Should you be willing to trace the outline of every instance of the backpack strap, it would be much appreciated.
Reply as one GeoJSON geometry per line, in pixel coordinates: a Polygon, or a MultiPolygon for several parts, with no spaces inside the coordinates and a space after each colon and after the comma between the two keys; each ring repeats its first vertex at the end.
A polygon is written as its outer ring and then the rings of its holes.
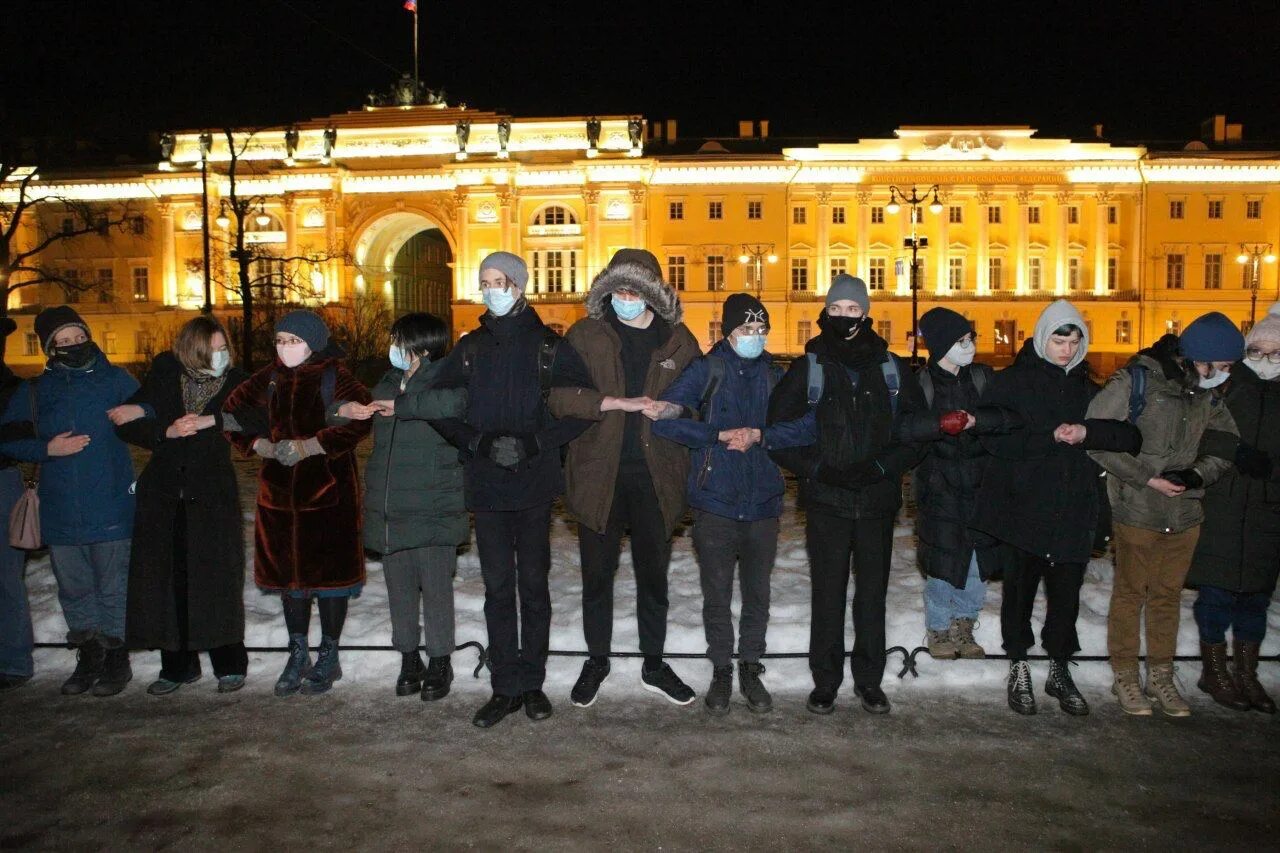
{"type": "Polygon", "coordinates": [[[970,373],[977,396],[980,400],[991,375],[991,369],[988,365],[982,364],[974,364],[971,368],[970,373]]]}
{"type": "Polygon", "coordinates": [[[822,398],[824,392],[825,372],[815,353],[810,352],[806,354],[808,364],[807,395],[807,403],[810,408],[816,407],[822,398]]]}
{"type": "Polygon", "coordinates": [[[1144,409],[1146,403],[1145,396],[1147,381],[1147,369],[1140,365],[1131,365],[1126,367],[1131,379],[1131,385],[1127,421],[1135,426],[1144,409]]]}
{"type": "Polygon", "coordinates": [[[552,386],[554,362],[559,345],[562,339],[556,332],[549,328],[545,328],[539,351],[538,362],[539,388],[544,404],[548,401],[552,386]]]}
{"type": "Polygon", "coordinates": [[[920,386],[929,409],[932,409],[934,400],[935,393],[934,384],[927,364],[917,370],[916,374],[920,386]]]}
{"type": "Polygon", "coordinates": [[[708,369],[707,377],[700,396],[698,411],[700,420],[706,424],[710,411],[710,403],[722,384],[725,372],[725,362],[717,356],[709,355],[705,357],[708,369]]]}
{"type": "Polygon", "coordinates": [[[892,415],[896,417],[901,387],[901,379],[896,356],[889,352],[887,361],[881,363],[881,368],[889,394],[892,415]]]}

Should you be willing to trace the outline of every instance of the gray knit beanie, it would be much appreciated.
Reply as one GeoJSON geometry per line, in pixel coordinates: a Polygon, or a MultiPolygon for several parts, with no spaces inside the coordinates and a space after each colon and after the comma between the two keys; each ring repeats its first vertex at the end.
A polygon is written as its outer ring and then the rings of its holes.
{"type": "Polygon", "coordinates": [[[525,289],[529,276],[527,265],[520,257],[508,252],[499,251],[490,254],[483,259],[478,270],[482,274],[485,269],[493,269],[500,272],[521,291],[525,289]]]}
{"type": "Polygon", "coordinates": [[[864,314],[869,313],[870,303],[867,286],[863,280],[845,273],[840,273],[833,279],[830,287],[825,297],[825,306],[829,306],[834,302],[840,300],[851,300],[860,305],[864,314]]]}
{"type": "Polygon", "coordinates": [[[302,309],[297,309],[286,314],[278,320],[275,326],[275,332],[292,334],[305,342],[313,353],[318,353],[324,350],[329,344],[330,333],[323,319],[313,311],[302,309]]]}

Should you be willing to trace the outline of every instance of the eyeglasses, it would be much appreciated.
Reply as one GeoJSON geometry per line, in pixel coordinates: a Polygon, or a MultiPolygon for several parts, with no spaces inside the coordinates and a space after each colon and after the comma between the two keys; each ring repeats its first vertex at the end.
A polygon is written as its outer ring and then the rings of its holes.
{"type": "Polygon", "coordinates": [[[287,347],[300,345],[306,342],[296,337],[279,337],[278,335],[275,339],[275,345],[280,346],[287,347]]]}
{"type": "Polygon", "coordinates": [[[1280,350],[1269,352],[1265,352],[1256,348],[1250,348],[1246,350],[1246,357],[1251,361],[1260,361],[1265,358],[1269,363],[1276,364],[1280,364],[1280,350]]]}
{"type": "Polygon", "coordinates": [[[770,328],[766,327],[756,328],[740,327],[734,331],[740,337],[766,337],[770,328]]]}

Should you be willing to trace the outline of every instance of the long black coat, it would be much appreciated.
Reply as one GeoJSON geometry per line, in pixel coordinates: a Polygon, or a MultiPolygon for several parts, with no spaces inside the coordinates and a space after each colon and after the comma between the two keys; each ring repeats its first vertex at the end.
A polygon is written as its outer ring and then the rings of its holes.
{"type": "Polygon", "coordinates": [[[1243,593],[1270,592],[1275,589],[1280,568],[1280,381],[1262,381],[1242,362],[1233,367],[1225,400],[1239,430],[1241,443],[1268,453],[1274,464],[1272,475],[1266,479],[1249,478],[1232,467],[1207,489],[1202,502],[1204,517],[1187,584],[1192,587],[1208,585],[1243,593]]]}
{"type": "MultiPolygon", "coordinates": [[[[815,353],[824,375],[823,394],[815,409],[819,441],[813,445],[770,451],[770,458],[799,478],[800,502],[808,511],[854,519],[894,517],[901,505],[901,477],[919,462],[921,451],[917,445],[899,439],[899,431],[906,416],[926,407],[916,376],[901,358],[897,363],[900,382],[896,415],[880,364],[892,356],[881,338],[868,328],[859,336],[869,354],[869,365],[858,371],[849,370],[828,347],[825,332],[807,342],[805,351],[815,353]],[[859,474],[856,480],[842,478],[838,472],[859,470],[867,465],[876,465],[883,475],[869,480],[859,474]]],[[[800,419],[808,409],[808,358],[796,358],[769,398],[768,425],[800,419]]]]}
{"type": "Polygon", "coordinates": [[[243,641],[245,551],[242,513],[229,444],[222,430],[222,402],[248,375],[237,367],[229,368],[222,388],[205,406],[201,414],[215,416],[216,425],[187,438],[167,439],[164,433],[172,422],[185,414],[180,381],[183,369],[172,352],[156,356],[146,381],[128,402],[149,405],[156,414],[116,428],[123,440],[151,451],[151,457],[138,479],[127,605],[126,636],[129,647],[172,650],[213,648],[243,641]],[[181,503],[185,505],[187,556],[187,638],[180,638],[173,584],[176,514],[181,503]]]}
{"type": "MultiPolygon", "coordinates": [[[[1085,418],[1088,404],[1100,388],[1091,378],[1085,361],[1068,372],[1038,356],[1029,338],[1012,365],[994,376],[981,403],[1010,410],[1022,419],[1022,425],[1008,434],[982,438],[992,457],[980,487],[972,526],[1016,548],[1055,563],[1086,563],[1090,558],[1100,514],[1099,468],[1085,452],[1092,449],[1134,453],[1141,448],[1141,435],[1135,427],[1123,421],[1085,418]],[[1053,431],[1062,424],[1085,424],[1087,432],[1086,440],[1075,446],[1053,441],[1053,431]]],[[[1012,552],[1002,551],[1002,561],[1012,561],[1012,552]]]]}
{"type": "Polygon", "coordinates": [[[920,565],[928,576],[944,580],[958,588],[965,587],[972,552],[977,552],[980,575],[987,580],[1000,566],[997,540],[968,526],[990,457],[979,436],[1006,434],[1022,423],[1017,414],[996,406],[981,406],[973,375],[979,369],[991,373],[985,365],[964,366],[955,376],[931,360],[926,367],[934,389],[932,407],[909,415],[903,426],[903,438],[922,444],[927,453],[912,476],[917,508],[916,530],[920,565]],[[960,409],[975,416],[975,427],[953,436],[942,433],[939,424],[941,414],[960,409]]]}

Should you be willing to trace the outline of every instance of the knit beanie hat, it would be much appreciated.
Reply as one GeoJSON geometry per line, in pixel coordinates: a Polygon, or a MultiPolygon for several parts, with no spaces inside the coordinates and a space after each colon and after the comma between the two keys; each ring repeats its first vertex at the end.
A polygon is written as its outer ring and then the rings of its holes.
{"type": "Polygon", "coordinates": [[[42,310],[35,319],[34,327],[42,347],[46,354],[52,347],[53,338],[61,330],[69,326],[77,326],[84,330],[87,337],[92,337],[90,329],[77,312],[69,306],[63,305],[42,310]]]}
{"type": "Polygon", "coordinates": [[[640,265],[658,279],[662,281],[664,277],[662,267],[654,254],[644,249],[622,248],[617,251],[607,264],[606,269],[622,263],[631,263],[640,265]]]}
{"type": "Polygon", "coordinates": [[[487,269],[493,269],[500,272],[522,292],[525,288],[530,277],[526,263],[520,257],[508,252],[498,251],[490,254],[482,260],[479,270],[481,274],[487,269]]]}
{"type": "Polygon", "coordinates": [[[302,309],[297,309],[286,314],[278,320],[275,326],[275,332],[292,334],[304,341],[313,353],[319,353],[326,349],[329,343],[330,333],[323,319],[313,311],[302,309]]]}
{"type": "Polygon", "coordinates": [[[738,292],[731,295],[725,300],[722,311],[722,321],[721,325],[722,335],[726,337],[739,326],[748,323],[761,322],[769,326],[769,314],[764,305],[756,298],[748,293],[738,292]]]}
{"type": "Polygon", "coordinates": [[[1280,302],[1276,302],[1269,308],[1266,316],[1255,324],[1245,338],[1247,347],[1252,347],[1264,344],[1269,344],[1275,346],[1280,346],[1280,302]]]}
{"type": "Polygon", "coordinates": [[[973,330],[968,320],[953,310],[942,307],[935,307],[919,317],[919,326],[932,360],[936,360],[946,355],[955,343],[973,330]]]}
{"type": "Polygon", "coordinates": [[[1227,362],[1239,361],[1243,356],[1245,345],[1244,336],[1230,319],[1219,312],[1211,312],[1198,318],[1188,325],[1180,337],[1181,350],[1184,357],[1193,361],[1206,362],[1220,361],[1227,362]]]}
{"type": "Polygon", "coordinates": [[[840,300],[852,300],[861,306],[864,315],[868,313],[870,308],[870,302],[866,283],[861,279],[845,273],[840,273],[833,279],[830,287],[825,296],[825,306],[829,306],[834,302],[840,300]]]}

